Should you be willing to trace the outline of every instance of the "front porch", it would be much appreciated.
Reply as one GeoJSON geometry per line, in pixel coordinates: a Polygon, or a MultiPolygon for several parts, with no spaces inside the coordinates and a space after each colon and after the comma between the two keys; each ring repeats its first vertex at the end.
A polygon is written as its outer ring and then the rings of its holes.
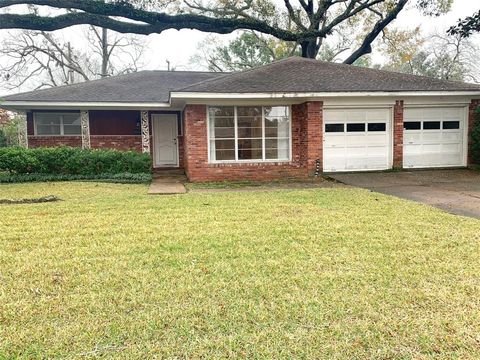
{"type": "Polygon", "coordinates": [[[184,161],[184,146],[182,116],[181,111],[137,110],[32,110],[25,113],[26,127],[26,134],[23,138],[24,146],[32,147],[59,146],[67,146],[97,149],[113,149],[125,151],[137,151],[151,154],[152,160],[152,168],[157,169],[183,169],[184,161]]]}

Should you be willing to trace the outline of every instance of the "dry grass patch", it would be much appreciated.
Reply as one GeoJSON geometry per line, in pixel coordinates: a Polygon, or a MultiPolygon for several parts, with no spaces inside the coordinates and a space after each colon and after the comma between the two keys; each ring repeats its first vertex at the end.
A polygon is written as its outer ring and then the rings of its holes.
{"type": "Polygon", "coordinates": [[[57,203],[0,206],[0,358],[215,358],[222,357],[285,358],[480,359],[480,262],[479,221],[447,214],[426,206],[358,189],[318,189],[253,192],[191,193],[185,195],[155,197],[146,195],[147,186],[85,183],[38,183],[0,186],[1,198],[31,198],[54,194],[65,200],[57,203]]]}

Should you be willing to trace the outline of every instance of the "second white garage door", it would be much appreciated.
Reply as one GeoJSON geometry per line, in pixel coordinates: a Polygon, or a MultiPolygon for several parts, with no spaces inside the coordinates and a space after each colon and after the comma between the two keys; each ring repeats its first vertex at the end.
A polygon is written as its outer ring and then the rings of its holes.
{"type": "Polygon", "coordinates": [[[466,165],[465,154],[465,143],[466,111],[465,107],[439,107],[435,108],[405,108],[404,113],[404,168],[447,167],[463,166],[466,165]]]}
{"type": "Polygon", "coordinates": [[[391,109],[385,108],[383,109],[325,109],[324,114],[324,133],[323,166],[325,172],[372,170],[383,170],[391,168],[392,151],[391,146],[392,142],[391,127],[391,109]]]}

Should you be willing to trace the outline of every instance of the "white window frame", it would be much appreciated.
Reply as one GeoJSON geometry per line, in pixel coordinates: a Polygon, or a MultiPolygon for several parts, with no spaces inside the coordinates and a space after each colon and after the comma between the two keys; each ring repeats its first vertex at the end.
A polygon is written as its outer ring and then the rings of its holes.
{"type": "Polygon", "coordinates": [[[61,137],[70,136],[81,136],[81,128],[79,134],[64,134],[64,129],[63,116],[65,115],[78,114],[78,115],[80,119],[80,112],[33,112],[34,134],[34,136],[45,137],[58,137],[63,136],[61,137]],[[42,134],[38,134],[37,125],[37,118],[36,118],[38,114],[40,114],[55,115],[60,116],[60,134],[54,134],[48,135],[42,134]]]}
{"type": "Polygon", "coordinates": [[[291,162],[292,156],[292,110],[290,105],[209,105],[207,108],[207,142],[208,162],[213,164],[254,163],[286,163],[291,162]],[[242,106],[261,107],[262,111],[262,159],[256,159],[238,160],[238,130],[237,107],[242,106]],[[235,160],[215,160],[211,158],[211,147],[210,126],[211,126],[210,111],[211,107],[234,107],[234,133],[235,155],[235,160]],[[265,159],[266,152],[265,147],[266,142],[265,133],[265,107],[280,107],[280,106],[288,108],[289,131],[288,135],[289,141],[289,150],[288,159],[265,159]]]}

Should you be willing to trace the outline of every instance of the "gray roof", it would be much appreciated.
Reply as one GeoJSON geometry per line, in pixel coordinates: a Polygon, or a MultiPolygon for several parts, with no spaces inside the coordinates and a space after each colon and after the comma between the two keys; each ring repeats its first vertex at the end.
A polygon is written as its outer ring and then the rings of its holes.
{"type": "Polygon", "coordinates": [[[170,91],[209,79],[226,74],[224,73],[174,71],[142,71],[133,73],[96,80],[88,82],[56,87],[7,96],[0,98],[0,101],[31,101],[54,102],[116,102],[139,103],[164,103],[169,101],[170,91]]]}
{"type": "Polygon", "coordinates": [[[144,71],[87,82],[7,96],[0,100],[6,101],[45,102],[94,102],[117,103],[169,103],[170,92],[227,93],[272,93],[371,92],[392,92],[411,91],[415,92],[444,91],[480,91],[480,85],[441,80],[425,77],[335,63],[331,63],[297,57],[292,57],[253,69],[235,73],[190,72],[186,71],[144,71]]]}
{"type": "Polygon", "coordinates": [[[332,63],[298,57],[292,57],[257,68],[230,74],[208,80],[183,88],[181,92],[234,93],[271,93],[314,92],[387,92],[410,91],[480,91],[480,85],[451,81],[447,81],[426,77],[336,63],[332,63]]]}

